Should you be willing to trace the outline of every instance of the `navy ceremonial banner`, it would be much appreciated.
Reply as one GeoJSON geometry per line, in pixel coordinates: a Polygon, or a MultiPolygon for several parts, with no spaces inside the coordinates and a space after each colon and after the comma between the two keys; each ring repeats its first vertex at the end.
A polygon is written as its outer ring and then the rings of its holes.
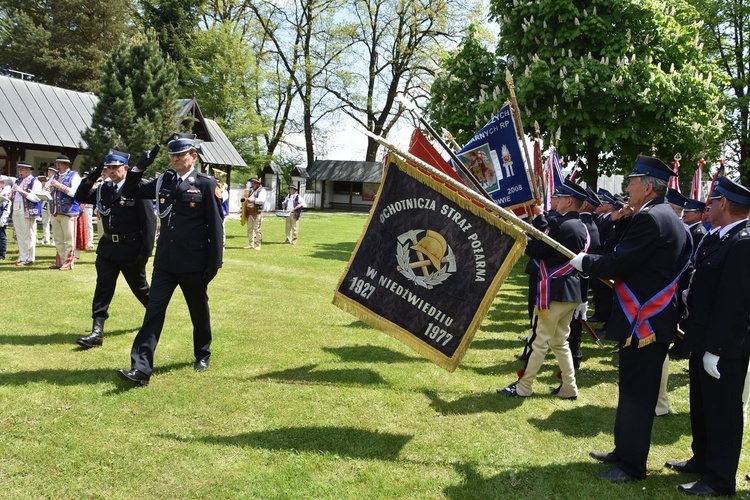
{"type": "Polygon", "coordinates": [[[334,304],[399,340],[448,371],[455,370],[492,302],[499,287],[523,252],[527,237],[519,229],[394,157],[385,173],[367,224],[334,294],[334,304]]]}
{"type": "Polygon", "coordinates": [[[534,201],[534,192],[528,176],[526,163],[520,147],[516,127],[511,110],[511,105],[507,104],[497,112],[483,128],[475,134],[471,141],[457,153],[459,157],[497,204],[507,209],[528,204],[534,201]]]}

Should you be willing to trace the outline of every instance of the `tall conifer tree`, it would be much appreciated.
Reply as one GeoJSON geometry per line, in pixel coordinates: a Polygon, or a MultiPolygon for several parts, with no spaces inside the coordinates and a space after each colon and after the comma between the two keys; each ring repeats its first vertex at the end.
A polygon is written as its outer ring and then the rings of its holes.
{"type": "Polygon", "coordinates": [[[96,163],[112,148],[131,153],[136,158],[141,151],[152,148],[155,143],[161,142],[170,134],[176,131],[177,91],[177,71],[173,63],[167,61],[156,43],[147,39],[139,39],[130,43],[121,45],[102,65],[100,78],[99,101],[94,111],[91,126],[83,135],[89,146],[89,156],[91,163],[96,163]]]}

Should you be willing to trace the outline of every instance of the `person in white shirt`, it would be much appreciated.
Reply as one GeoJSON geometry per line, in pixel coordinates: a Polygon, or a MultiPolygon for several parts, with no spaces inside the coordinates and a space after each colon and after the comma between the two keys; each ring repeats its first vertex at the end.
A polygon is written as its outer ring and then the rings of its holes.
{"type": "Polygon", "coordinates": [[[42,185],[32,174],[33,167],[27,162],[19,161],[16,166],[18,177],[13,187],[12,216],[13,225],[19,250],[19,256],[15,266],[32,266],[35,260],[36,240],[36,218],[41,216],[41,202],[37,195],[42,192],[42,185]]]}
{"type": "Polygon", "coordinates": [[[289,193],[282,203],[282,209],[290,211],[290,215],[286,218],[286,237],[285,244],[296,244],[297,242],[299,227],[299,219],[302,213],[302,209],[306,207],[303,197],[298,194],[296,186],[290,185],[288,189],[289,193]]]}
{"type": "Polygon", "coordinates": [[[246,216],[248,245],[243,248],[248,249],[260,250],[262,241],[262,232],[261,228],[263,211],[267,195],[259,179],[255,178],[249,180],[249,185],[246,190],[246,196],[241,200],[245,205],[243,209],[246,216]]]}
{"type": "Polygon", "coordinates": [[[0,177],[0,200],[0,260],[5,260],[7,251],[7,238],[6,229],[10,215],[12,192],[10,185],[12,182],[9,178],[4,175],[0,177]]]}
{"type": "Polygon", "coordinates": [[[74,265],[76,245],[76,222],[81,210],[79,204],[73,197],[79,186],[81,181],[79,174],[70,168],[72,161],[65,155],[59,155],[55,161],[55,165],[59,172],[48,183],[48,188],[52,194],[52,229],[56,250],[55,262],[49,269],[58,269],[62,271],[72,270],[74,265]]]}

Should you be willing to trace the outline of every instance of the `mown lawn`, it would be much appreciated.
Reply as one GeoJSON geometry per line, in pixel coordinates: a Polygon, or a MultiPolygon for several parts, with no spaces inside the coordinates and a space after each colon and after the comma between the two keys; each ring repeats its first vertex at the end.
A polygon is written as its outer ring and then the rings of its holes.
{"type": "MultiPolygon", "coordinates": [[[[590,450],[611,450],[616,393],[616,369],[611,344],[602,350],[586,339],[584,366],[577,376],[581,394],[577,401],[562,401],[548,396],[546,387],[557,384],[555,363],[551,354],[534,387],[538,394],[528,399],[499,397],[494,390],[514,381],[526,320],[526,278],[521,260],[499,294],[459,369],[451,374],[421,358],[389,336],[372,329],[331,304],[334,289],[366,220],[364,215],[307,213],[302,219],[299,245],[283,245],[283,218],[266,217],[262,251],[242,250],[247,241],[237,220],[229,220],[225,265],[210,287],[214,343],[210,370],[200,374],[193,372],[191,323],[179,290],[174,296],[156,356],[156,369],[148,388],[130,388],[116,378],[115,369],[129,366],[130,345],[144,311],[121,280],[107,323],[104,347],[85,352],[73,342],[91,327],[90,312],[95,276],[93,252],[84,252],[72,273],[47,270],[54,256],[52,247],[39,247],[36,267],[14,268],[15,253],[0,265],[3,300],[0,376],[0,497],[11,498],[676,498],[678,484],[696,479],[661,468],[665,460],[690,457],[688,382],[684,361],[671,363],[670,394],[672,413],[655,421],[647,481],[615,486],[593,478],[607,468],[587,457],[590,450]]],[[[750,497],[745,475],[750,469],[745,453],[738,473],[740,496],[750,497]]]]}

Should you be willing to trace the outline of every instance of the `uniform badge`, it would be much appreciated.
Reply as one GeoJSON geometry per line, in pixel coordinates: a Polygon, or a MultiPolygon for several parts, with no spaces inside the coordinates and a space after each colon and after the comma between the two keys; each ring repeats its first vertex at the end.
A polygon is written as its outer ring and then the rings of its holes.
{"type": "Polygon", "coordinates": [[[164,204],[165,202],[165,198],[160,198],[159,200],[160,204],[164,204]]]}
{"type": "Polygon", "coordinates": [[[191,176],[191,177],[188,178],[189,185],[190,183],[191,185],[195,183],[195,178],[191,176]]]}
{"type": "Polygon", "coordinates": [[[190,202],[189,206],[191,207],[189,208],[195,208],[196,205],[195,202],[190,202]]]}
{"type": "Polygon", "coordinates": [[[218,185],[217,185],[214,191],[216,198],[221,200],[222,199],[222,195],[221,190],[218,185]]]}

